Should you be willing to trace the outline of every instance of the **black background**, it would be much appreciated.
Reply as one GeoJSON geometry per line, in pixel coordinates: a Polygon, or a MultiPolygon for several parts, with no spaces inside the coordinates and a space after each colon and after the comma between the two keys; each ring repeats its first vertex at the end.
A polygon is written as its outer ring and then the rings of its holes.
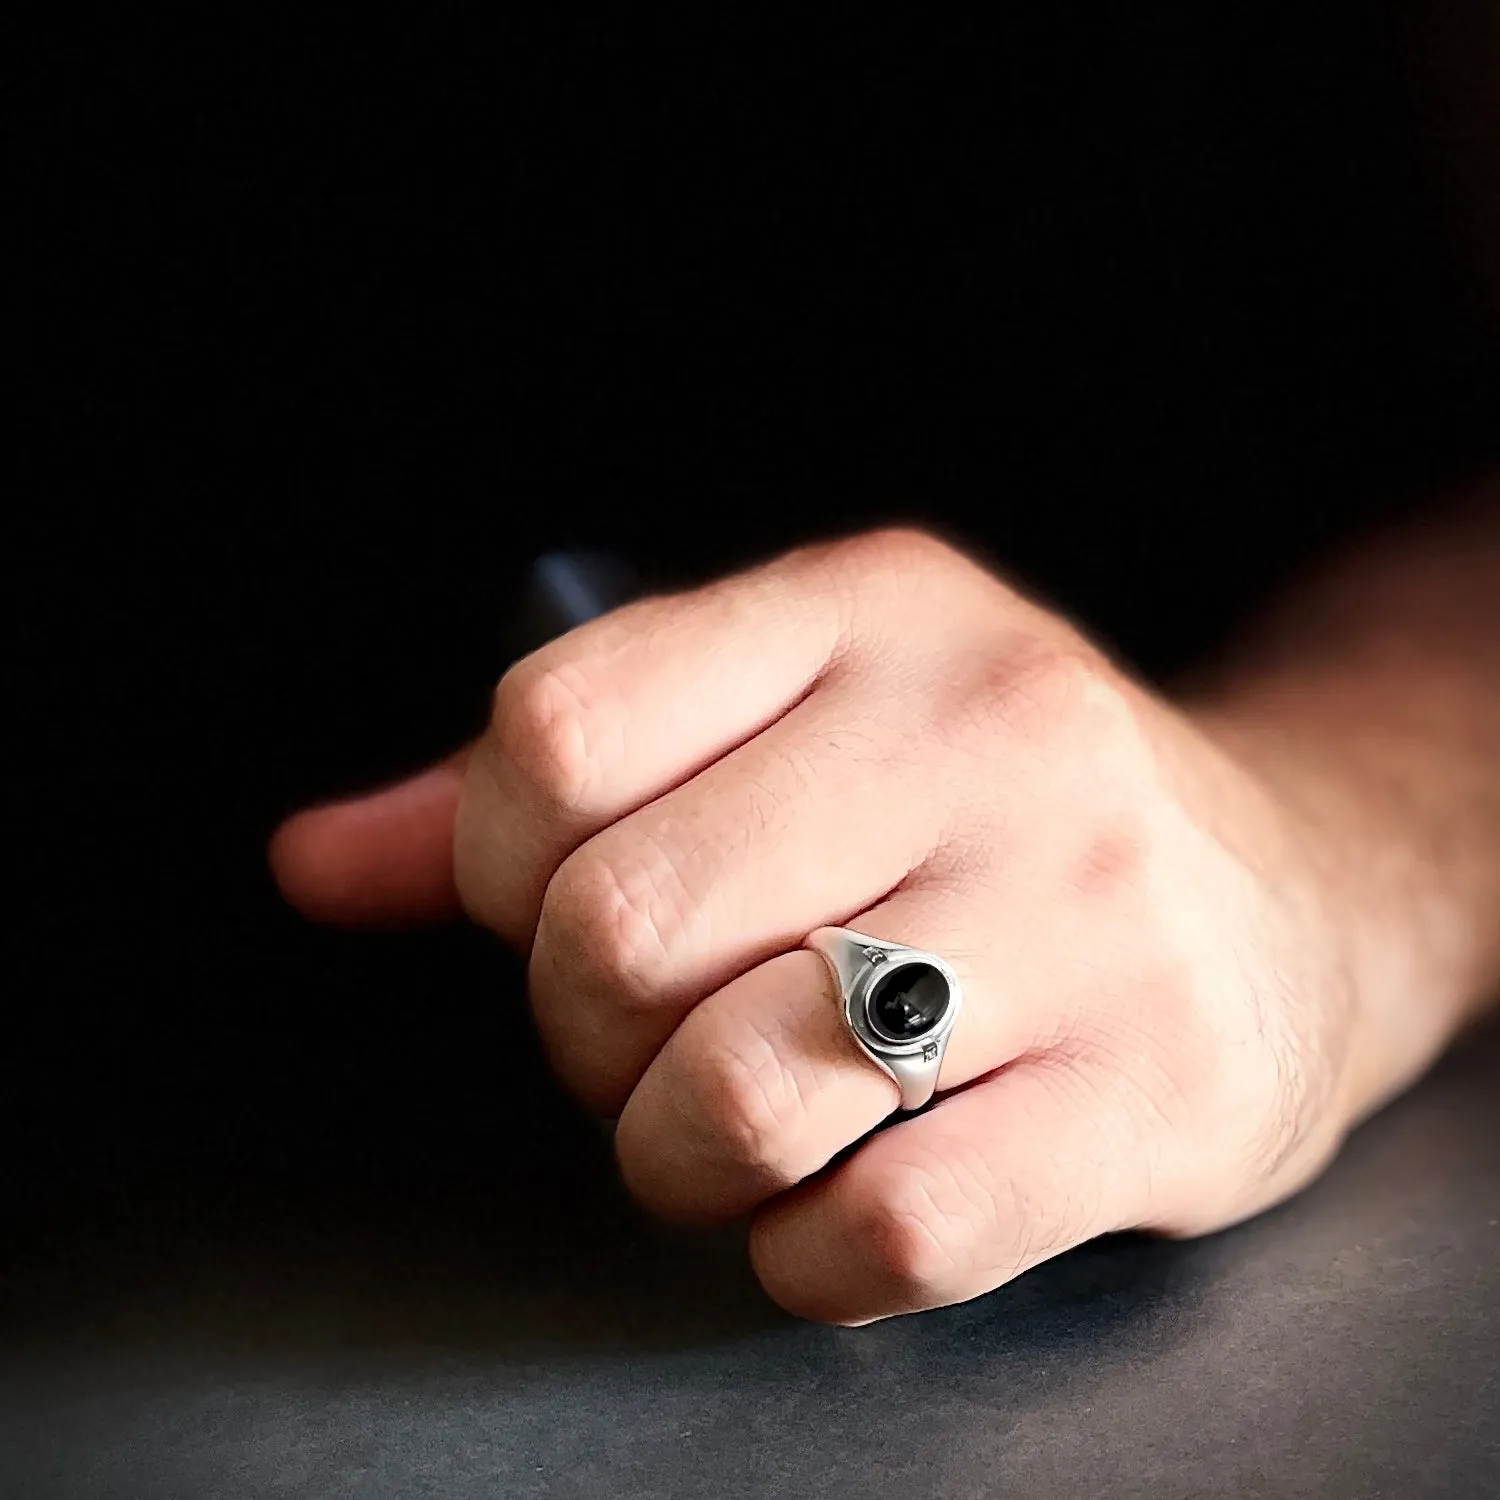
{"type": "Polygon", "coordinates": [[[811,535],[902,517],[938,526],[1056,598],[1147,671],[1166,672],[1208,646],[1283,573],[1377,511],[1413,502],[1481,457],[1497,385],[1437,229],[1395,30],[1378,6],[1154,6],[986,8],[983,23],[820,7],[788,24],[741,6],[582,24],[539,7],[456,14],[364,8],[341,20],[125,9],[33,42],[15,107],[22,371],[12,797],[13,867],[25,891],[9,994],[8,1250],[44,1256],[162,1221],[358,1199],[387,1220],[430,1198],[505,1190],[538,1139],[582,1141],[586,1126],[536,1078],[524,1109],[496,1083],[498,1046],[524,1026],[516,962],[473,933],[351,937],[308,930],[276,903],[261,852],[276,819],[299,803],[380,780],[444,751],[478,723],[524,569],[544,547],[612,547],[666,581],[699,577],[811,535]]]}

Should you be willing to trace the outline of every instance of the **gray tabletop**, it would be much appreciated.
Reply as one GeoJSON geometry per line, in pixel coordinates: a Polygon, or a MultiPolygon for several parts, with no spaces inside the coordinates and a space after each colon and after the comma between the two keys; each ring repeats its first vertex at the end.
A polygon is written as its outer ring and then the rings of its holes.
{"type": "Polygon", "coordinates": [[[6,1496],[862,1496],[1381,1496],[1500,1495],[1500,1035],[1494,1029],[1460,1047],[1415,1091],[1357,1133],[1331,1172],[1301,1198],[1241,1228],[1188,1245],[1124,1238],[1090,1245],[971,1305],[854,1331],[797,1324],[765,1303],[747,1274],[737,1238],[662,1232],[636,1215],[614,1185],[605,1140],[559,1102],[528,1110],[495,1181],[394,1204],[387,1195],[147,1213],[148,1231],[102,1249],[86,1233],[14,1267],[5,1285],[12,1332],[0,1364],[0,1486],[6,1496]]]}

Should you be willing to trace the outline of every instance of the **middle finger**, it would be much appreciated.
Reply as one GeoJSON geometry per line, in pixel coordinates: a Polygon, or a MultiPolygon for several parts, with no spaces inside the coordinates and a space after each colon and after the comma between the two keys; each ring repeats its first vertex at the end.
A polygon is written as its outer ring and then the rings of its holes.
{"type": "Polygon", "coordinates": [[[929,774],[921,796],[901,796],[904,736],[890,718],[890,710],[849,677],[827,683],[785,717],[684,784],[593,837],[563,863],[547,886],[531,960],[530,987],[539,1030],[561,1076],[584,1102],[606,1114],[616,1114],[651,1060],[692,1006],[733,977],[798,944],[809,928],[871,905],[926,861],[947,838],[956,795],[929,774]]]}

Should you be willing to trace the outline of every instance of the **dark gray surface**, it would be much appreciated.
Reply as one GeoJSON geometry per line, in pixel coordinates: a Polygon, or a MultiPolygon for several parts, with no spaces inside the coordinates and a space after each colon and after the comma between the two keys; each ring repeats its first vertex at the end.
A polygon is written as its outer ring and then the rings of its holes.
{"type": "Polygon", "coordinates": [[[510,1189],[407,1202],[395,1222],[388,1201],[248,1208],[236,1218],[162,1214],[128,1243],[34,1256],[6,1280],[14,1331],[0,1366],[0,1466],[6,1496],[612,1496],[1164,1496],[1496,1496],[1500,1482],[1500,1038],[1493,1030],[1464,1046],[1418,1089],[1356,1135],[1330,1174],[1300,1199],[1246,1226],[1192,1245],[1126,1239],[1089,1246],[970,1306],[851,1332],[797,1324],[765,1304],[747,1275],[735,1238],[681,1238],[644,1225],[613,1190],[605,1148],[589,1131],[548,1123],[569,1166],[550,1195],[536,1166],[518,1168],[510,1189]]]}

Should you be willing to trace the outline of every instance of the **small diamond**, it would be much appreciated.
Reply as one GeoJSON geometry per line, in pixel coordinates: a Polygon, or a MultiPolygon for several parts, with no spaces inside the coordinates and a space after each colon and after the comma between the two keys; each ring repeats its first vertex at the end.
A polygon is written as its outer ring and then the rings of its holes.
{"type": "Polygon", "coordinates": [[[872,965],[878,965],[887,961],[888,957],[887,953],[883,950],[875,948],[868,948],[864,950],[867,961],[872,965]]]}
{"type": "Polygon", "coordinates": [[[922,1054],[922,1058],[924,1062],[936,1062],[938,1054],[938,1049],[936,1043],[929,1043],[923,1047],[922,1054]]]}

